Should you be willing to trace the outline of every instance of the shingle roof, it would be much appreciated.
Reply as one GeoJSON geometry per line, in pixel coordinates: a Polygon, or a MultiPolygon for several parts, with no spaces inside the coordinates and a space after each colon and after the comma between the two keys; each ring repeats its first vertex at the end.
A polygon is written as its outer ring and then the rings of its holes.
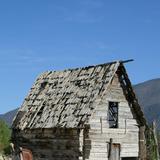
{"type": "Polygon", "coordinates": [[[127,85],[128,85],[127,90],[129,97],[126,95],[129,100],[132,104],[133,109],[137,116],[137,119],[141,125],[146,125],[146,122],[131,85],[123,65],[123,60],[94,66],[92,66],[82,68],[72,69],[61,71],[54,71],[46,72],[40,75],[35,82],[28,95],[25,99],[13,122],[12,128],[22,130],[26,129],[51,128],[59,127],[72,128],[83,127],[83,125],[89,118],[94,110],[96,106],[96,100],[103,96],[103,93],[107,91],[108,86],[113,78],[115,74],[119,69],[123,72],[127,85]]]}
{"type": "Polygon", "coordinates": [[[94,109],[94,103],[98,95],[102,94],[103,92],[114,75],[120,63],[119,61],[110,63],[82,68],[73,69],[61,71],[56,71],[46,72],[39,76],[30,91],[18,113],[15,119],[13,124],[13,128],[17,128],[21,129],[30,128],[34,129],[37,128],[43,128],[64,127],[68,128],[81,127],[88,117],[90,116],[94,109]]]}

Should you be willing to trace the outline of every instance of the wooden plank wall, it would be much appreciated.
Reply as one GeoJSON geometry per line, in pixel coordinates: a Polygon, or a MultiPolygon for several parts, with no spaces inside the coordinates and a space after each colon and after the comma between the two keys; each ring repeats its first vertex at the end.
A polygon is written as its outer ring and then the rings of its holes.
{"type": "Polygon", "coordinates": [[[87,123],[84,129],[48,129],[40,130],[42,129],[33,130],[29,130],[26,132],[21,131],[17,133],[14,138],[19,140],[16,142],[19,147],[23,147],[31,150],[33,154],[34,160],[81,160],[108,160],[110,141],[112,137],[112,144],[120,144],[120,157],[138,157],[139,153],[139,128],[135,119],[134,118],[128,103],[124,95],[117,76],[115,76],[113,80],[106,93],[104,91],[103,100],[100,96],[96,101],[96,108],[90,119],[87,123]],[[108,119],[108,101],[114,101],[119,102],[118,129],[109,128],[108,119]]]}
{"type": "Polygon", "coordinates": [[[45,129],[43,130],[39,130],[23,132],[17,134],[16,137],[18,139],[17,143],[15,142],[18,146],[18,147],[22,147],[28,149],[32,152],[34,160],[78,160],[80,155],[81,155],[79,148],[80,144],[79,143],[79,131],[74,129],[62,130],[56,129],[58,130],[49,129],[45,129]]]}
{"type": "Polygon", "coordinates": [[[109,143],[111,138],[113,139],[113,143],[121,144],[120,145],[120,156],[123,157],[138,157],[139,147],[139,128],[136,121],[133,117],[133,115],[126,99],[124,95],[118,79],[118,76],[115,76],[108,90],[103,99],[99,99],[96,109],[89,122],[90,126],[90,130],[89,131],[88,136],[85,141],[86,151],[89,155],[88,157],[87,153],[85,159],[88,160],[106,160],[108,159],[109,143]],[[111,101],[119,102],[119,107],[118,124],[118,128],[109,128],[108,119],[107,112],[108,114],[108,102],[111,101]]]}

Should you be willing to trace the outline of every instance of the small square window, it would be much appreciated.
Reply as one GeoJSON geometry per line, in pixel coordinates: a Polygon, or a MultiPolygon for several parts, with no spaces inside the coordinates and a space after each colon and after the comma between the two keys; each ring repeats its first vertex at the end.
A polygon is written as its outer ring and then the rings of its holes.
{"type": "Polygon", "coordinates": [[[109,128],[118,128],[118,102],[109,102],[108,113],[109,128]]]}

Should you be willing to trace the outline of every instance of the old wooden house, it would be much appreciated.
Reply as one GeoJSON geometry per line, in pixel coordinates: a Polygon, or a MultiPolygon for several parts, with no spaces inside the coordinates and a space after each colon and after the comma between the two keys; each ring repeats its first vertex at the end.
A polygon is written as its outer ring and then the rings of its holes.
{"type": "Polygon", "coordinates": [[[21,150],[25,158],[22,159],[47,160],[145,160],[145,138],[144,134],[146,122],[133,90],[125,69],[123,60],[109,63],[99,65],[61,71],[51,71],[41,74],[35,82],[28,95],[25,99],[14,120],[12,127],[13,129],[12,138],[15,148],[15,153],[19,154],[21,150]]]}

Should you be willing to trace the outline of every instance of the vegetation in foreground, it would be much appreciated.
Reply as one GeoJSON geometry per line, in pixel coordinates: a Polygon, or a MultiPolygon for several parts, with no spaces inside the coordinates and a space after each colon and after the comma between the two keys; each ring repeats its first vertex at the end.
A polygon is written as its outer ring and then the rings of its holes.
{"type": "Polygon", "coordinates": [[[2,120],[0,120],[0,153],[8,155],[6,154],[10,154],[10,143],[11,131],[7,124],[2,120]]]}

